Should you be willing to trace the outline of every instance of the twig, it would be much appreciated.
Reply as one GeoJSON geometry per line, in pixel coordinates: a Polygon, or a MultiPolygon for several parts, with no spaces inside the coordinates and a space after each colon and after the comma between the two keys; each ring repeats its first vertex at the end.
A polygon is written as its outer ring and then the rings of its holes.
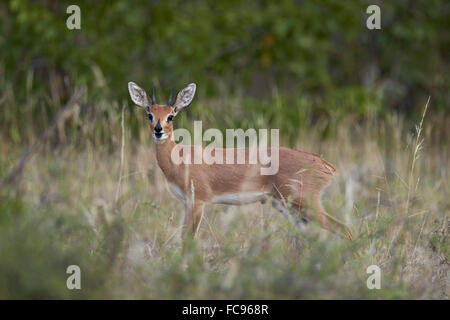
{"type": "Polygon", "coordinates": [[[408,191],[406,205],[405,215],[408,215],[409,209],[409,205],[411,197],[411,186],[413,178],[415,166],[420,152],[422,148],[423,143],[423,139],[421,139],[421,135],[423,127],[423,122],[427,111],[431,96],[429,96],[424,109],[420,123],[416,128],[416,138],[413,152],[413,156],[411,165],[410,174],[408,182],[408,191]]]}
{"type": "Polygon", "coordinates": [[[86,87],[82,87],[74,93],[66,104],[63,109],[61,109],[53,120],[49,127],[45,130],[34,144],[29,148],[23,151],[16,167],[11,170],[0,182],[0,189],[19,180],[23,172],[25,166],[28,160],[37,152],[39,148],[50,136],[52,132],[63,117],[66,112],[79,102],[79,101],[84,95],[86,91],[86,87]]]}
{"type": "Polygon", "coordinates": [[[412,257],[414,257],[418,244],[420,238],[423,232],[424,227],[427,219],[427,216],[424,216],[423,221],[423,223],[419,234],[416,241],[412,255],[412,257]]]}
{"type": "Polygon", "coordinates": [[[210,230],[210,231],[214,238],[219,248],[221,248],[220,242],[219,241],[216,235],[213,230],[211,225],[208,220],[206,216],[204,218],[210,230]]]}
{"type": "Polygon", "coordinates": [[[124,156],[125,140],[125,135],[124,118],[124,114],[125,106],[124,104],[122,108],[121,121],[122,138],[121,141],[121,149],[120,166],[118,186],[117,186],[115,199],[117,203],[117,201],[119,197],[119,194],[121,190],[121,186],[123,171],[124,156]]]}

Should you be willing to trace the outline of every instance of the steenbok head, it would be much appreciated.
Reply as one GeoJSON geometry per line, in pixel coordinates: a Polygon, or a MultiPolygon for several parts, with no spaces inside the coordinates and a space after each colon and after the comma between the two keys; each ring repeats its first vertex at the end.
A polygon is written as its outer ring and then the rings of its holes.
{"type": "Polygon", "coordinates": [[[181,110],[189,106],[194,97],[196,89],[196,83],[191,83],[177,94],[175,101],[172,101],[172,95],[171,93],[167,105],[160,105],[156,104],[155,93],[154,87],[152,90],[152,94],[151,103],[146,91],[133,82],[129,82],[128,85],[129,92],[132,100],[135,104],[145,109],[149,120],[153,138],[156,143],[162,143],[168,138],[172,138],[173,130],[172,120],[181,110]]]}

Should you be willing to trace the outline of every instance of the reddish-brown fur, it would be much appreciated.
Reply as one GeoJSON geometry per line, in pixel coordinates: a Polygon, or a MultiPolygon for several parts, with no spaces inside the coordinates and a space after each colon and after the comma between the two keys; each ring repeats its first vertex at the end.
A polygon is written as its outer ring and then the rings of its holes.
{"type": "MultiPolygon", "coordinates": [[[[169,183],[178,187],[183,193],[186,199],[185,203],[186,213],[185,223],[189,230],[196,234],[202,217],[204,204],[211,201],[215,196],[227,194],[236,194],[244,192],[265,192],[286,204],[290,204],[306,218],[318,220],[322,227],[351,239],[352,237],[350,230],[341,222],[327,214],[322,207],[320,199],[320,193],[329,183],[336,170],[333,166],[317,155],[283,147],[279,147],[279,172],[274,175],[260,175],[260,164],[183,164],[175,165],[171,159],[171,153],[176,144],[173,140],[173,129],[172,122],[166,122],[168,114],[174,114],[174,109],[169,106],[161,106],[156,104],[151,106],[150,111],[154,116],[154,120],[150,125],[152,132],[159,118],[163,131],[170,137],[156,145],[156,154],[158,163],[169,183]]],[[[201,150],[194,151],[194,146],[184,146],[184,150],[191,149],[192,154],[201,150]]],[[[227,149],[214,149],[214,152],[223,152],[227,149]]],[[[247,160],[249,149],[245,149],[247,160]]]]}

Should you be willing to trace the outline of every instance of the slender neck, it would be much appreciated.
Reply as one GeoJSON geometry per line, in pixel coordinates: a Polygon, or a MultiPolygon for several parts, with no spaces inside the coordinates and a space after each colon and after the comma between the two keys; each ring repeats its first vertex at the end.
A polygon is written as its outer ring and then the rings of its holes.
{"type": "Polygon", "coordinates": [[[159,165],[161,169],[164,173],[167,176],[175,171],[174,168],[174,164],[171,158],[171,154],[173,149],[176,145],[176,144],[170,137],[161,143],[157,143],[156,146],[156,157],[159,165]]]}

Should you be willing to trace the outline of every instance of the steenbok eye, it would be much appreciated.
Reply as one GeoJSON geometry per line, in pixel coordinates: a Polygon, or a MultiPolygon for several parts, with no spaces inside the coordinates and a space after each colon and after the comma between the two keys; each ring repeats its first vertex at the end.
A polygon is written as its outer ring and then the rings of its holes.
{"type": "Polygon", "coordinates": [[[148,116],[149,121],[152,122],[153,120],[153,115],[149,113],[148,116]]]}
{"type": "Polygon", "coordinates": [[[169,115],[167,118],[167,122],[171,122],[173,119],[173,115],[169,115]]]}

